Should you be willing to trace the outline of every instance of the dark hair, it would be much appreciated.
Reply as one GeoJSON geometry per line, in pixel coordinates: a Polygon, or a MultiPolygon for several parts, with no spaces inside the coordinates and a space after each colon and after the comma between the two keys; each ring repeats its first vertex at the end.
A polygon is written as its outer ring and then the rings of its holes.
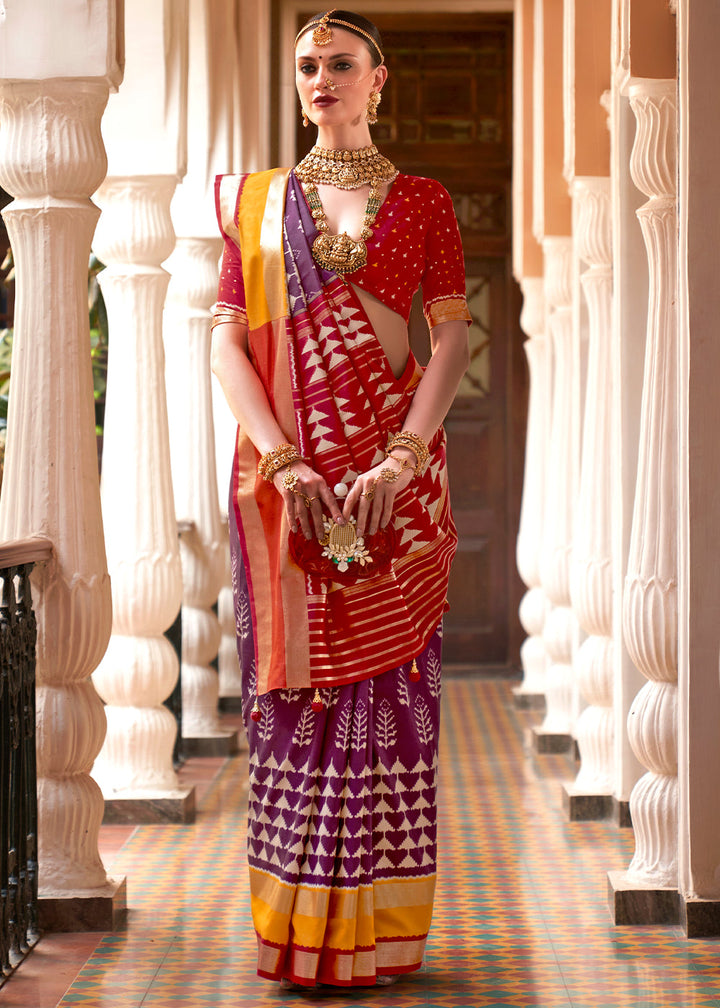
{"type": "Polygon", "coordinates": [[[308,31],[315,26],[326,14],[330,15],[331,22],[336,19],[345,22],[345,25],[339,26],[354,34],[363,41],[370,53],[373,67],[379,66],[382,61],[381,56],[383,50],[382,39],[378,28],[369,20],[363,16],[354,12],[338,9],[318,13],[312,16],[298,34],[298,40],[308,31]],[[372,42],[366,36],[371,36],[372,42]]]}

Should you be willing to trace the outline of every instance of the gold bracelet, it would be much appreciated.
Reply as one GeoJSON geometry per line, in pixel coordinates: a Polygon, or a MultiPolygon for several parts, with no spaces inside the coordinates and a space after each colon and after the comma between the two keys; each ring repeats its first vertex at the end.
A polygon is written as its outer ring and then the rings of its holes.
{"type": "Polygon", "coordinates": [[[381,470],[379,478],[386,483],[394,483],[406,469],[410,469],[415,473],[416,467],[406,458],[400,458],[387,452],[385,457],[398,462],[400,466],[399,470],[392,469],[388,467],[381,470]]]}
{"type": "Polygon", "coordinates": [[[388,455],[396,448],[402,447],[407,448],[416,456],[417,462],[417,474],[422,475],[429,461],[429,450],[426,442],[418,435],[410,431],[403,431],[390,437],[386,450],[388,455]]]}
{"type": "Polygon", "coordinates": [[[257,473],[268,482],[272,482],[275,475],[278,471],[296,461],[301,461],[301,457],[297,449],[294,445],[287,443],[283,443],[261,456],[257,466],[257,473]]]}

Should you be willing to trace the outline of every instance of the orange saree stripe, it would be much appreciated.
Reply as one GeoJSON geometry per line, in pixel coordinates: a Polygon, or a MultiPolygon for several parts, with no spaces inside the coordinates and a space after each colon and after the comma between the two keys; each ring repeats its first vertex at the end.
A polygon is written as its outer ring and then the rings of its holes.
{"type": "MultiPolygon", "coordinates": [[[[248,578],[253,610],[258,693],[286,685],[306,684],[310,676],[304,575],[290,562],[287,546],[289,529],[282,500],[273,487],[255,475],[259,454],[243,432],[239,432],[236,465],[235,498],[240,517],[239,532],[246,564],[252,575],[248,578]]],[[[262,380],[274,414],[288,441],[297,442],[287,348],[282,335],[287,304],[280,276],[282,257],[271,249],[273,242],[281,250],[285,173],[272,171],[237,179],[237,201],[234,218],[242,251],[249,326],[248,346],[253,364],[262,380]]]]}

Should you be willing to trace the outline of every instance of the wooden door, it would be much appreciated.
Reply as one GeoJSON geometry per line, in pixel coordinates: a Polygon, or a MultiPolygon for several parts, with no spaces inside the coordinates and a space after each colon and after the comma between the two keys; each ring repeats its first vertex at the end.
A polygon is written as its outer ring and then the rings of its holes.
{"type": "MultiPolygon", "coordinates": [[[[450,14],[371,14],[382,34],[389,73],[372,138],[402,172],[437,178],[453,196],[465,250],[468,299],[473,320],[470,332],[472,362],[446,421],[453,512],[460,538],[449,590],[450,611],[445,618],[444,661],[503,672],[517,666],[522,635],[516,611],[523,591],[515,567],[515,544],[519,515],[526,413],[527,381],[519,322],[520,298],[510,270],[512,15],[450,14]]],[[[422,364],[429,356],[428,332],[417,297],[411,317],[411,345],[422,364]]],[[[315,138],[298,128],[298,150],[303,154],[315,138]]]]}

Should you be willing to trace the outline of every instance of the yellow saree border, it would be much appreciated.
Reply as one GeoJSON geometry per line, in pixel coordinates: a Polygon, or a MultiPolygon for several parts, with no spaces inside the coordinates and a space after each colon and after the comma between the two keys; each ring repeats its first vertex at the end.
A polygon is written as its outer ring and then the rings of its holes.
{"type": "Polygon", "coordinates": [[[248,175],[241,189],[236,218],[239,241],[243,257],[243,268],[249,329],[254,330],[268,323],[288,317],[288,308],[282,236],[285,196],[289,172],[284,168],[248,175]]]}
{"type": "MultiPolygon", "coordinates": [[[[257,694],[279,687],[306,687],[310,685],[310,665],[305,576],[290,561],[287,545],[289,531],[284,506],[274,489],[256,476],[258,453],[243,430],[238,431],[234,492],[240,516],[239,533],[248,568],[257,664],[257,694]]],[[[228,176],[220,180],[217,197],[224,231],[241,249],[249,333],[249,348],[253,362],[268,391],[273,411],[288,441],[297,442],[297,437],[286,333],[288,310],[283,244],[283,229],[288,170],[276,169],[244,176],[228,176]]]]}

